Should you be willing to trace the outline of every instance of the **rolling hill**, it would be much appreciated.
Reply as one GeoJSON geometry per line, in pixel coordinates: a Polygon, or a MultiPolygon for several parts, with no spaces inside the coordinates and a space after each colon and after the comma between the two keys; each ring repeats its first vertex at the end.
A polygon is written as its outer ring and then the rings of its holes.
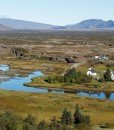
{"type": "Polygon", "coordinates": [[[110,20],[109,21],[105,21],[100,19],[101,20],[95,19],[88,19],[90,20],[86,20],[79,23],[73,25],[69,25],[65,26],[67,30],[68,29],[114,29],[114,21],[110,20]]]}
{"type": "Polygon", "coordinates": [[[55,26],[52,25],[40,23],[28,21],[21,20],[6,18],[0,18],[0,24],[2,24],[6,26],[9,26],[15,29],[25,29],[40,30],[47,30],[52,28],[55,26]]]}

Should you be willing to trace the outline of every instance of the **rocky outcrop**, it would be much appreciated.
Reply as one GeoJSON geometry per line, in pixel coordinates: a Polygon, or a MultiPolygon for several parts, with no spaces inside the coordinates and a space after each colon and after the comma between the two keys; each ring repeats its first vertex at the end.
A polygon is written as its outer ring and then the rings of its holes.
{"type": "Polygon", "coordinates": [[[77,57],[75,56],[60,56],[56,55],[42,54],[31,54],[31,51],[30,53],[25,51],[26,50],[14,48],[12,50],[13,55],[17,57],[17,58],[28,59],[36,59],[47,60],[57,62],[72,63],[76,63],[77,61],[77,57]]]}
{"type": "Polygon", "coordinates": [[[76,63],[77,61],[77,57],[72,56],[69,56],[65,57],[66,62],[69,63],[76,63]]]}
{"type": "Polygon", "coordinates": [[[18,47],[20,48],[14,47],[16,48],[12,48],[11,51],[16,57],[22,57],[29,52],[24,48],[22,48],[18,47]]]}
{"type": "Polygon", "coordinates": [[[77,57],[73,56],[64,56],[50,55],[46,55],[44,56],[40,56],[41,59],[43,59],[51,61],[59,62],[70,63],[74,63],[78,62],[77,57]]]}

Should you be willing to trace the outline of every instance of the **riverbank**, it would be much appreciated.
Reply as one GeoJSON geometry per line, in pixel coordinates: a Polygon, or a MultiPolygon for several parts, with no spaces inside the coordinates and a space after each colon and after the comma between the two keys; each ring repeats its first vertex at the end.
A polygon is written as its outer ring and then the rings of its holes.
{"type": "MultiPolygon", "coordinates": [[[[100,88],[102,87],[98,88],[94,88],[86,84],[79,84],[67,85],[59,83],[55,83],[51,84],[44,81],[44,77],[40,77],[38,78],[34,78],[33,77],[32,82],[29,83],[25,83],[24,85],[29,87],[42,88],[50,89],[55,90],[59,89],[67,91],[72,91],[70,92],[75,91],[80,91],[78,90],[82,91],[86,91],[97,92],[104,92],[108,94],[109,93],[110,93],[114,92],[114,87],[109,87],[111,88],[107,87],[104,87],[100,88]]],[[[107,86],[105,85],[109,83],[104,83],[106,84],[102,84],[103,87],[104,85],[107,86]]],[[[110,82],[109,84],[111,84],[110,82]]]]}
{"type": "MultiPolygon", "coordinates": [[[[19,74],[21,76],[26,76],[32,72],[36,70],[41,70],[45,75],[54,74],[63,74],[64,71],[68,68],[72,67],[74,65],[70,64],[66,64],[53,62],[48,62],[41,60],[43,61],[31,60],[25,60],[27,61],[20,59],[12,59],[8,60],[1,60],[0,62],[1,64],[5,64],[9,65],[11,70],[15,70],[15,72],[19,74]]],[[[110,83],[104,82],[106,83],[100,83],[100,86],[102,86],[98,88],[92,87],[92,85],[77,84],[75,85],[68,85],[56,83],[57,84],[50,84],[44,81],[45,80],[41,77],[39,78],[33,78],[32,82],[31,83],[23,84],[29,87],[41,88],[52,89],[52,90],[61,89],[67,91],[76,91],[80,90],[85,91],[100,92],[104,92],[108,94],[109,93],[114,92],[114,86],[113,88],[114,82],[110,83]]],[[[76,65],[76,67],[79,72],[81,69],[79,65],[78,64],[78,69],[76,65]]],[[[100,65],[96,67],[99,68],[103,68],[103,69],[105,68],[100,66],[102,65],[100,65]]],[[[82,66],[84,69],[83,65],[82,66]]],[[[85,68],[84,70],[86,70],[85,68]]]]}
{"type": "Polygon", "coordinates": [[[70,67],[71,65],[71,64],[56,62],[47,61],[43,60],[26,60],[14,58],[12,59],[0,59],[0,64],[5,64],[10,66],[10,69],[15,70],[17,70],[20,75],[22,76],[37,70],[42,71],[45,75],[48,74],[46,75],[51,74],[60,74],[60,73],[62,74],[65,70],[65,69],[70,67]]]}

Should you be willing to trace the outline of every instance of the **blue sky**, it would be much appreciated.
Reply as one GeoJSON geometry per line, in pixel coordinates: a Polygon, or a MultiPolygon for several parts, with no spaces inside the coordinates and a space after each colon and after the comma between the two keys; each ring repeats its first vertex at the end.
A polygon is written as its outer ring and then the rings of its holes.
{"type": "Polygon", "coordinates": [[[114,0],[0,0],[0,16],[2,17],[6,17],[26,20],[29,20],[43,23],[47,23],[56,25],[60,25],[73,24],[81,21],[84,20],[92,18],[97,19],[102,19],[107,20],[111,19],[114,20],[114,0]]]}

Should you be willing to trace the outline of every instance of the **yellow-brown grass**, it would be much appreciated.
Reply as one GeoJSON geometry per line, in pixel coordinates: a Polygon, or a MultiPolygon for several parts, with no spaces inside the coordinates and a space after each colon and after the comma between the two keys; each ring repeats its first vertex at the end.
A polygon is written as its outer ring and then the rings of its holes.
{"type": "Polygon", "coordinates": [[[99,100],[86,98],[79,97],[75,95],[65,94],[61,95],[55,94],[39,94],[31,93],[13,92],[6,91],[0,90],[0,111],[2,112],[6,110],[9,110],[17,113],[23,116],[27,115],[28,113],[32,114],[37,117],[38,121],[44,119],[47,121],[48,121],[54,116],[56,116],[59,120],[60,114],[61,116],[62,111],[65,107],[72,111],[73,114],[75,107],[75,105],[78,103],[83,113],[87,115],[90,115],[92,122],[92,124],[99,124],[106,123],[110,123],[114,125],[114,102],[108,101],[99,100]]]}

